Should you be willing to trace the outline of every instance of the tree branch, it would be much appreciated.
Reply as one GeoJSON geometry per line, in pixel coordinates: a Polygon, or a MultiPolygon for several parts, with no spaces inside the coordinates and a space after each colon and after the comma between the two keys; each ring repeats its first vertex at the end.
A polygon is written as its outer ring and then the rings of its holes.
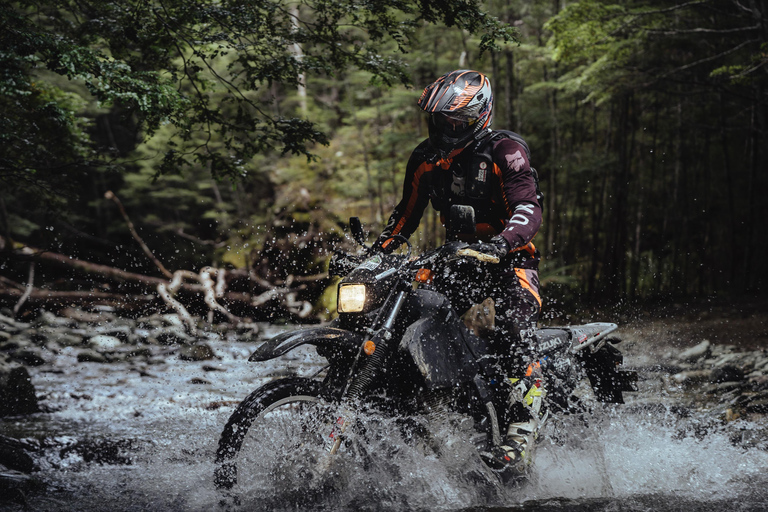
{"type": "Polygon", "coordinates": [[[164,276],[170,279],[173,277],[173,274],[165,268],[163,264],[157,259],[136,231],[121,202],[117,196],[111,191],[107,191],[105,194],[105,198],[112,200],[118,207],[133,237],[139,244],[145,254],[158,268],[164,276]]]}

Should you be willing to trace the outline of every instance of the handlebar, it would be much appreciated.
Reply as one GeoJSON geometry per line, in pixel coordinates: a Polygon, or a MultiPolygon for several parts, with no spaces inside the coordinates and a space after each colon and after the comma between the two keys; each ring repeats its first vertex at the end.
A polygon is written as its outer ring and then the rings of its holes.
{"type": "Polygon", "coordinates": [[[497,257],[482,253],[468,248],[457,250],[456,255],[463,256],[475,258],[480,261],[485,263],[498,264],[501,260],[497,257]]]}

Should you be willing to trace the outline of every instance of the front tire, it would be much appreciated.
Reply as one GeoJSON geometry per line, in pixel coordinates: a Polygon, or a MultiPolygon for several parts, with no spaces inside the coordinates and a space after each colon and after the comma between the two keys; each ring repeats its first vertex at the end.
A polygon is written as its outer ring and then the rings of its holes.
{"type": "Polygon", "coordinates": [[[244,465],[249,471],[248,476],[258,480],[260,471],[264,472],[264,477],[269,478],[273,469],[271,465],[290,456],[296,450],[305,448],[322,450],[322,442],[317,423],[327,420],[327,414],[317,411],[329,403],[322,399],[323,385],[319,381],[296,377],[272,381],[253,392],[241,402],[230,417],[221,435],[216,455],[217,467],[214,474],[214,482],[217,488],[230,490],[237,482],[238,466],[244,471],[244,465]]]}

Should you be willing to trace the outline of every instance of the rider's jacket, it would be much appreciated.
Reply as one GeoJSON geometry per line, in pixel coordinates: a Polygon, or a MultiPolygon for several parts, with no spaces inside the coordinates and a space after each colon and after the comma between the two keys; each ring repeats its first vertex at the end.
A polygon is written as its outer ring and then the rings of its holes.
{"type": "Polygon", "coordinates": [[[402,199],[395,208],[379,240],[383,240],[397,234],[409,237],[417,228],[429,201],[440,214],[442,223],[448,228],[450,206],[455,204],[472,206],[475,210],[477,229],[476,240],[487,240],[498,233],[507,240],[511,248],[507,263],[515,268],[538,269],[539,254],[531,242],[540,227],[542,219],[541,205],[537,197],[536,179],[531,169],[526,149],[521,143],[509,138],[489,136],[478,142],[441,159],[425,140],[413,151],[406,168],[402,199]]]}

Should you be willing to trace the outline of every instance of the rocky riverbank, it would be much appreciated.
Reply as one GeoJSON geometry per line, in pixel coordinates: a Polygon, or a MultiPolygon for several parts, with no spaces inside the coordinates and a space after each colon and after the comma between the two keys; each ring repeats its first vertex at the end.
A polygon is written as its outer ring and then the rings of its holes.
{"type": "MultiPolygon", "coordinates": [[[[25,494],[35,495],[39,474],[65,467],[74,459],[79,465],[129,465],[147,439],[140,436],[86,436],[80,433],[23,435],[27,417],[38,423],[80,407],[99,428],[99,414],[114,414],[114,400],[131,401],[123,392],[137,386],[151,388],[163,405],[173,404],[176,409],[157,408],[159,415],[210,414],[224,415],[257,381],[287,370],[277,367],[262,369],[258,375],[238,373],[255,342],[272,335],[274,329],[268,325],[204,326],[197,337],[187,335],[182,320],[175,315],[154,315],[133,319],[118,317],[111,312],[70,309],[55,315],[44,311],[30,321],[17,321],[5,310],[0,315],[0,496],[23,503],[25,494]],[[185,395],[167,389],[174,373],[180,375],[185,395]],[[189,389],[205,390],[194,395],[189,389]],[[237,386],[228,396],[225,391],[237,386]]],[[[640,392],[627,394],[626,411],[663,413],[683,420],[679,435],[704,435],[708,432],[725,432],[735,445],[768,452],[768,352],[757,343],[729,344],[692,335],[688,323],[678,321],[635,322],[619,330],[626,365],[640,373],[640,392]]],[[[159,424],[177,419],[152,417],[152,402],[139,396],[138,403],[116,421],[159,424]]],[[[210,443],[223,422],[222,418],[211,419],[210,443]]]]}
{"type": "Polygon", "coordinates": [[[29,476],[39,469],[34,457],[46,450],[58,450],[65,456],[67,452],[77,453],[88,462],[107,463],[125,463],[126,459],[120,454],[126,442],[15,438],[4,435],[3,418],[13,418],[38,413],[43,415],[59,409],[59,405],[41,398],[30,375],[38,371],[60,371],[55,368],[63,355],[79,364],[99,364],[108,366],[123,363],[151,377],[145,369],[165,363],[169,358],[192,362],[212,361],[216,359],[212,344],[249,343],[258,340],[261,327],[255,323],[232,326],[207,325],[195,338],[188,334],[182,320],[175,314],[158,314],[134,319],[115,316],[110,310],[92,311],[70,308],[62,311],[57,315],[43,310],[35,319],[26,322],[15,320],[9,310],[0,311],[0,495],[14,497],[34,487],[34,479],[29,476]]]}

